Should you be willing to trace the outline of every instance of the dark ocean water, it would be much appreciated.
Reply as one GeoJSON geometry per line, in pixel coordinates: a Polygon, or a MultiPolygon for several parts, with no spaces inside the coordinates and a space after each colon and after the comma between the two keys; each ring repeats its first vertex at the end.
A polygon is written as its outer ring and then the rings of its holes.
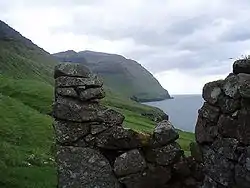
{"type": "Polygon", "coordinates": [[[203,100],[201,96],[202,95],[177,95],[172,97],[174,97],[174,99],[170,99],[162,101],[143,103],[148,105],[157,107],[161,109],[170,116],[169,117],[169,118],[172,123],[176,128],[187,131],[192,132],[194,132],[194,130],[198,114],[198,110],[202,105],[204,101],[203,100]]]}

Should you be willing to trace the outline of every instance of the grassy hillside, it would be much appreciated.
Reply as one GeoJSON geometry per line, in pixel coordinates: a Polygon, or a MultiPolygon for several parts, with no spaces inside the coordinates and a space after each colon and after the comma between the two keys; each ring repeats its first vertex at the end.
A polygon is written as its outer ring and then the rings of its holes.
{"type": "Polygon", "coordinates": [[[148,72],[145,68],[135,61],[116,54],[110,54],[98,52],[86,51],[79,52],[77,53],[71,50],[70,51],[62,52],[53,55],[58,59],[58,60],[64,62],[83,63],[93,71],[103,78],[106,86],[112,88],[116,92],[126,97],[132,98],[133,100],[142,102],[160,100],[166,99],[170,97],[167,90],[165,90],[149,71],[148,72]]]}
{"type": "Polygon", "coordinates": [[[34,79],[48,82],[52,84],[53,83],[52,74],[53,68],[57,62],[51,57],[49,53],[45,52],[45,51],[34,44],[29,40],[3,22],[0,21],[0,74],[10,77],[18,79],[22,78],[29,79],[34,79]]]}
{"type": "MultiPolygon", "coordinates": [[[[52,126],[52,119],[49,115],[51,112],[51,106],[53,98],[53,81],[52,74],[54,65],[57,63],[48,53],[38,47],[5,24],[0,21],[0,187],[9,188],[52,188],[56,187],[56,171],[54,161],[54,142],[52,126]]],[[[155,108],[142,105],[114,92],[112,88],[106,87],[107,96],[102,102],[106,105],[111,107],[123,113],[126,118],[124,123],[126,127],[130,127],[137,130],[151,132],[155,124],[154,120],[164,115],[161,110],[155,108]]],[[[187,151],[189,142],[194,139],[193,134],[184,132],[180,132],[181,137],[179,141],[185,151],[187,151]]]]}

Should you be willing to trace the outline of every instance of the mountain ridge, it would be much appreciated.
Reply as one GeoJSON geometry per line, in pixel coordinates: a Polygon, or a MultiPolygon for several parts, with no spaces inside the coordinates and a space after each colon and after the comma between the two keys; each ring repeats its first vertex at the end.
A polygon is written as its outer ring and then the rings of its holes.
{"type": "Polygon", "coordinates": [[[64,62],[78,63],[82,63],[92,70],[95,73],[102,77],[107,86],[117,92],[121,93],[125,96],[130,98],[138,102],[145,102],[162,100],[171,98],[167,90],[163,88],[159,82],[149,71],[136,61],[132,59],[129,59],[121,55],[117,54],[113,54],[102,52],[97,52],[88,50],[76,52],[72,50],[67,50],[67,51],[56,53],[52,55],[59,61],[64,62]]]}

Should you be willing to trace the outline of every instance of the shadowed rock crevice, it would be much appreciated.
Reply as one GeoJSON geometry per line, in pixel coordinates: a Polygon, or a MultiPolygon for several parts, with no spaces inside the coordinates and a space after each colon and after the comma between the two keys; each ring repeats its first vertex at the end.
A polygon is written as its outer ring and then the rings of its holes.
{"type": "MultiPolygon", "coordinates": [[[[203,177],[200,169],[200,165],[192,158],[186,158],[183,151],[180,146],[176,141],[179,137],[178,133],[169,121],[165,120],[157,124],[152,134],[141,133],[123,127],[124,116],[115,110],[106,107],[99,104],[99,100],[105,97],[102,81],[94,75],[85,67],[79,64],[60,64],[55,69],[55,77],[56,81],[55,94],[55,99],[53,107],[54,127],[57,144],[58,188],[122,188],[167,188],[171,187],[182,188],[193,188],[198,187],[203,177]]],[[[209,115],[210,111],[205,112],[205,107],[203,113],[209,115]]],[[[216,116],[214,121],[220,118],[216,116]]]]}

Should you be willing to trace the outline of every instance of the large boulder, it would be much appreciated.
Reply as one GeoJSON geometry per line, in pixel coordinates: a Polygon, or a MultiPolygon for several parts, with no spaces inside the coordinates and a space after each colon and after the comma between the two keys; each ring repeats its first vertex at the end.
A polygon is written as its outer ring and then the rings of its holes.
{"type": "Polygon", "coordinates": [[[215,122],[215,124],[218,120],[220,113],[220,109],[217,107],[213,106],[206,102],[205,102],[202,107],[202,108],[198,110],[200,111],[198,111],[201,116],[212,122],[215,122]]]}
{"type": "Polygon", "coordinates": [[[82,64],[70,63],[61,63],[63,64],[56,65],[55,68],[54,74],[54,78],[59,78],[57,77],[63,76],[80,77],[86,78],[90,77],[91,73],[89,69],[83,65],[82,64]]]}
{"type": "Polygon", "coordinates": [[[58,182],[59,188],[71,188],[75,187],[80,188],[87,188],[85,187],[92,188],[96,187],[105,188],[121,188],[121,186],[116,178],[113,173],[110,165],[107,159],[94,149],[77,147],[59,147],[57,154],[58,174],[58,182]]]}
{"type": "Polygon", "coordinates": [[[144,158],[138,149],[134,149],[124,153],[118,157],[116,159],[114,165],[114,171],[117,176],[124,176],[141,172],[146,168],[146,162],[144,158]]]}
{"type": "Polygon", "coordinates": [[[100,121],[101,121],[99,117],[98,116],[98,112],[99,112],[106,109],[95,102],[91,103],[84,103],[78,100],[69,98],[66,98],[59,96],[55,102],[53,106],[53,116],[58,119],[71,121],[78,122],[100,121]]]}
{"type": "Polygon", "coordinates": [[[222,114],[219,119],[218,122],[218,130],[221,135],[225,137],[238,138],[239,132],[238,125],[239,127],[238,122],[238,120],[228,115],[224,115],[222,114]]]}
{"type": "Polygon", "coordinates": [[[159,166],[151,164],[148,164],[148,170],[147,168],[144,172],[135,174],[131,174],[127,176],[119,178],[119,181],[124,184],[125,184],[126,188],[149,188],[166,187],[166,183],[171,179],[171,168],[167,167],[159,166]]]}
{"type": "Polygon", "coordinates": [[[230,74],[225,80],[222,89],[223,87],[223,93],[224,91],[225,95],[234,99],[238,99],[240,96],[238,88],[239,88],[239,80],[238,76],[234,74],[230,74]]]}
{"type": "Polygon", "coordinates": [[[179,144],[175,143],[171,143],[171,144],[158,148],[149,148],[146,152],[146,158],[149,162],[164,166],[168,166],[176,162],[180,159],[183,154],[183,150],[181,150],[181,148],[179,144]]]}
{"type": "Polygon", "coordinates": [[[234,99],[227,96],[221,96],[218,102],[218,106],[220,107],[221,112],[225,114],[229,114],[233,113],[237,110],[240,109],[240,103],[241,103],[240,99],[234,99]]]}
{"type": "Polygon", "coordinates": [[[235,61],[233,65],[233,72],[236,74],[243,73],[250,74],[250,59],[242,59],[235,61]]]}
{"type": "Polygon", "coordinates": [[[217,102],[219,97],[222,93],[222,89],[221,89],[223,84],[223,80],[219,80],[219,81],[210,82],[204,85],[206,86],[203,87],[203,91],[202,95],[205,101],[209,102],[208,103],[213,105],[214,104],[217,102]]]}
{"type": "Polygon", "coordinates": [[[162,146],[167,144],[173,142],[179,138],[179,135],[177,131],[174,127],[168,120],[165,120],[159,123],[158,123],[154,130],[153,135],[153,141],[157,142],[154,144],[157,145],[162,145],[162,146]]]}
{"type": "Polygon", "coordinates": [[[136,132],[131,129],[126,129],[120,126],[114,126],[99,134],[95,135],[94,143],[97,147],[105,149],[112,149],[110,150],[119,149],[133,149],[139,147],[141,147],[141,143],[137,132],[136,132]]]}
{"type": "Polygon", "coordinates": [[[72,143],[85,136],[90,133],[90,125],[89,123],[85,123],[71,122],[59,120],[55,120],[54,124],[54,127],[56,139],[60,144],[67,144],[72,143]]]}
{"type": "Polygon", "coordinates": [[[231,187],[234,183],[234,163],[230,160],[226,158],[222,155],[209,148],[202,147],[204,148],[203,149],[204,167],[205,174],[209,176],[211,178],[216,182],[226,187],[231,187]]]}
{"type": "Polygon", "coordinates": [[[79,96],[80,100],[84,101],[88,101],[94,99],[101,99],[105,97],[105,93],[103,88],[87,88],[87,89],[84,87],[79,86],[79,87],[76,88],[76,89],[79,94],[79,96]]]}
{"type": "Polygon", "coordinates": [[[195,128],[195,137],[197,142],[201,144],[205,143],[209,143],[213,142],[214,138],[216,138],[218,135],[218,126],[217,128],[216,123],[212,122],[205,118],[201,115],[199,115],[197,121],[195,128]]]}
{"type": "Polygon", "coordinates": [[[238,75],[239,79],[239,91],[240,95],[244,98],[250,98],[250,74],[245,74],[241,73],[238,75]]]}
{"type": "Polygon", "coordinates": [[[98,117],[103,121],[101,122],[112,124],[121,125],[123,122],[125,118],[124,115],[112,109],[108,108],[106,110],[100,111],[98,113],[98,117]]]}
{"type": "Polygon", "coordinates": [[[233,138],[223,138],[221,139],[217,139],[216,142],[215,140],[211,146],[215,152],[216,150],[217,154],[219,154],[223,156],[228,159],[232,160],[237,161],[238,157],[239,157],[237,153],[237,149],[238,145],[239,144],[237,140],[233,138]]]}

